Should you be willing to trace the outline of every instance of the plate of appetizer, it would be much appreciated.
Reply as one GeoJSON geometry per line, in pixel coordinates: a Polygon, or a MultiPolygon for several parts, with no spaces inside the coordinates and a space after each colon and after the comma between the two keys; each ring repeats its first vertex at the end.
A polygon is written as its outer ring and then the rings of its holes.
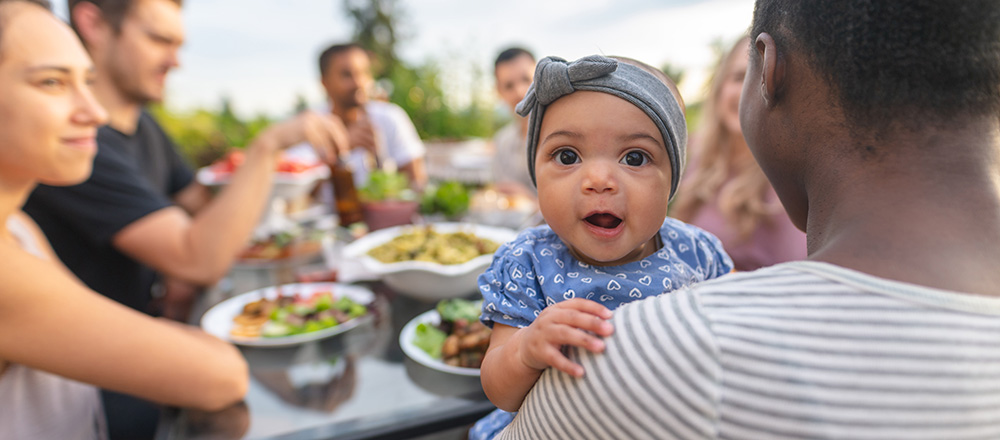
{"type": "Polygon", "coordinates": [[[286,347],[327,338],[344,333],[371,318],[369,307],[374,300],[374,293],[366,288],[338,283],[323,282],[287,284],[254,290],[225,300],[209,309],[202,318],[201,327],[208,333],[238,345],[250,347],[286,347]]]}

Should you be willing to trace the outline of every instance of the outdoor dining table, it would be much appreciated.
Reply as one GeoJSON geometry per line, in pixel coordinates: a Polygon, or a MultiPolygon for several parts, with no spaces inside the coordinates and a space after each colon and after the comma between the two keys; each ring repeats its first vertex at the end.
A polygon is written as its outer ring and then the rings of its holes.
{"type": "MultiPolygon", "coordinates": [[[[460,439],[464,428],[494,409],[483,393],[476,377],[456,377],[452,389],[449,374],[432,371],[420,371],[418,366],[407,360],[398,343],[399,331],[412,318],[433,308],[435,304],[422,302],[398,294],[378,281],[360,283],[375,292],[375,300],[370,307],[371,319],[338,336],[294,347],[279,348],[241,347],[251,371],[249,390],[243,402],[226,410],[210,413],[188,409],[168,408],[163,411],[156,440],[195,439],[340,439],[406,438],[451,431],[460,439]]],[[[261,283],[273,282],[262,278],[261,283]]]]}

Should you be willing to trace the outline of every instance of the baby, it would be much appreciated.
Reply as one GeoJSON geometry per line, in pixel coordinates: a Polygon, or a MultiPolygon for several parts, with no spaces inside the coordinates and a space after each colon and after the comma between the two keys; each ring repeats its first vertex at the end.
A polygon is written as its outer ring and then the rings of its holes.
{"type": "MultiPolygon", "coordinates": [[[[687,135],[681,100],[668,77],[654,68],[631,59],[615,59],[593,55],[570,63],[552,56],[539,61],[530,89],[516,111],[529,119],[527,150],[529,172],[537,188],[539,204],[547,225],[526,230],[496,252],[492,265],[477,281],[484,298],[482,320],[494,330],[481,370],[482,383],[488,397],[501,410],[516,411],[544,369],[552,367],[579,378],[584,374],[583,368],[567,359],[561,348],[571,344],[597,353],[605,349],[601,337],[611,335],[611,310],[623,304],[731,272],[733,264],[715,237],[697,228],[666,217],[668,199],[673,196],[680,178],[687,135]]],[[[477,423],[469,438],[490,438],[512,420],[512,414],[499,410],[477,423]]]]}

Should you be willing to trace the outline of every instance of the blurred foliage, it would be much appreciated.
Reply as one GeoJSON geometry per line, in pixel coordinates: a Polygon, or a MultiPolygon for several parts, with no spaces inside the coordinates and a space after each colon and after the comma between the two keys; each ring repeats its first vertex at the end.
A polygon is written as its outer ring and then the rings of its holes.
{"type": "Polygon", "coordinates": [[[247,120],[243,120],[233,113],[229,98],[223,98],[219,110],[198,109],[191,112],[177,113],[168,111],[161,105],[150,106],[149,111],[175,143],[184,157],[195,167],[202,167],[220,158],[231,148],[243,148],[261,131],[271,123],[270,119],[263,115],[247,120]]]}
{"type": "Polygon", "coordinates": [[[673,81],[675,85],[680,84],[684,77],[685,71],[680,67],[676,66],[668,62],[663,63],[659,69],[665,74],[673,81]]]}
{"type": "Polygon", "coordinates": [[[376,77],[391,77],[400,64],[397,54],[397,45],[403,37],[401,27],[405,20],[405,12],[397,0],[343,0],[343,8],[346,15],[355,24],[352,36],[353,41],[370,51],[374,58],[373,68],[376,77]]]}

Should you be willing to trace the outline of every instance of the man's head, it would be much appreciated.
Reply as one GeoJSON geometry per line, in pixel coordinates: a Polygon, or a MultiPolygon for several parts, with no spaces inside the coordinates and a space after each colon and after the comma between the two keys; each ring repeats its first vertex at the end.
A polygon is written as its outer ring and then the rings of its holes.
{"type": "Polygon", "coordinates": [[[98,69],[99,80],[113,88],[120,98],[130,103],[143,104],[162,100],[167,72],[179,65],[178,52],[184,40],[184,33],[181,17],[182,0],[68,0],[71,24],[93,57],[98,69]]]}
{"type": "Polygon", "coordinates": [[[371,66],[371,61],[367,51],[359,45],[354,43],[332,45],[321,53],[319,60],[319,65],[322,84],[332,105],[337,109],[348,110],[362,106],[368,101],[368,94],[374,82],[371,66]]]}
{"type": "Polygon", "coordinates": [[[494,69],[497,91],[502,100],[513,110],[524,96],[532,82],[536,61],[532,53],[520,47],[514,47],[502,51],[497,57],[494,64],[494,69]]]}

